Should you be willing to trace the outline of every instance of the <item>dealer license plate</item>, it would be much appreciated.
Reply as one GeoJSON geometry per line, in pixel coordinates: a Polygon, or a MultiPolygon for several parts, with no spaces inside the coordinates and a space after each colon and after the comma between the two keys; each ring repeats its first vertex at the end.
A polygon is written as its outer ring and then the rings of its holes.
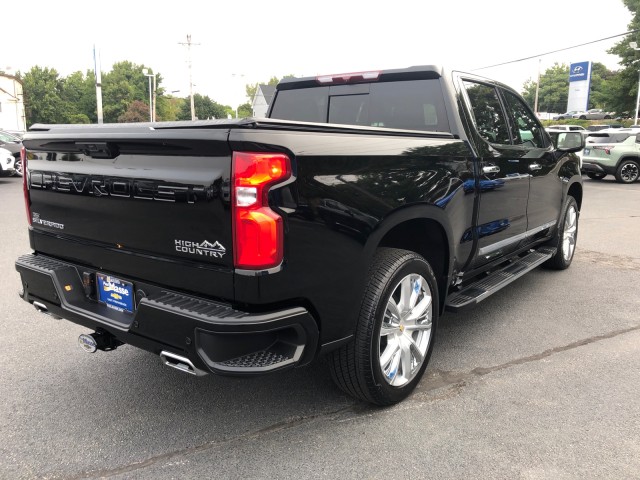
{"type": "Polygon", "coordinates": [[[133,313],[134,297],[133,283],[125,281],[118,278],[101,273],[96,273],[97,286],[98,292],[98,300],[103,303],[108,307],[120,312],[124,312],[133,313]]]}

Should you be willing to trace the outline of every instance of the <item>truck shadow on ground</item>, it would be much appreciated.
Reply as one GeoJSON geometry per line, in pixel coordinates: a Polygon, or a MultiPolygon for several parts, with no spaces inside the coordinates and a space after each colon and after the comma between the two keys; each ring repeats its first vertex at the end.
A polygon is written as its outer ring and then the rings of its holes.
{"type": "MultiPolygon", "coordinates": [[[[379,410],[346,396],[332,382],[326,360],[321,359],[308,367],[261,377],[242,378],[211,376],[196,378],[164,367],[158,357],[126,345],[110,353],[84,354],[71,343],[55,355],[67,355],[54,375],[40,374],[32,388],[40,390],[38,397],[47,399],[43,404],[24,406],[24,435],[35,429],[54,433],[48,440],[53,456],[47,463],[51,466],[65,458],[63,445],[81,450],[97,445],[103,450],[115,447],[106,464],[115,469],[175,452],[187,452],[194,448],[240,439],[249,439],[261,432],[270,431],[310,419],[331,418],[338,412],[348,411],[350,415],[376,415],[379,410]]],[[[431,364],[418,389],[421,396],[425,391],[449,386],[443,378],[502,363],[545,350],[546,346],[542,340],[538,346],[531,337],[532,317],[514,318],[509,307],[512,302],[538,304],[538,299],[529,291],[539,291],[542,283],[563,282],[553,273],[541,271],[529,275],[527,281],[518,282],[493,296],[465,315],[445,314],[441,319],[431,364]]],[[[94,473],[106,467],[104,461],[92,462],[77,464],[73,470],[94,473]]],[[[70,325],[70,335],[80,327],[70,325]]]]}

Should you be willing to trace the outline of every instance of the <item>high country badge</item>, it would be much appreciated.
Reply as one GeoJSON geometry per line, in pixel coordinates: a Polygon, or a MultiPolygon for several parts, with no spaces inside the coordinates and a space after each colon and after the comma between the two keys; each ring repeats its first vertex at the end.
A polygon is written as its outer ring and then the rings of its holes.
{"type": "Polygon", "coordinates": [[[221,245],[218,241],[212,243],[207,240],[205,240],[199,243],[197,242],[182,240],[175,240],[175,250],[178,252],[211,257],[218,258],[222,258],[226,251],[225,247],[221,245]]]}

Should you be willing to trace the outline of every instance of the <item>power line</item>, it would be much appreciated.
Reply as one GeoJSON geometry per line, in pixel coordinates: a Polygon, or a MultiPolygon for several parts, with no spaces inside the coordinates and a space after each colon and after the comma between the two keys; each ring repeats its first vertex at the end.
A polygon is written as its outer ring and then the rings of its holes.
{"type": "Polygon", "coordinates": [[[596,40],[577,45],[556,50],[511,61],[501,63],[493,65],[473,69],[470,71],[477,71],[524,61],[568,50],[600,42],[622,36],[638,32],[640,31],[640,28],[635,30],[631,30],[624,33],[619,34],[596,40]]]}

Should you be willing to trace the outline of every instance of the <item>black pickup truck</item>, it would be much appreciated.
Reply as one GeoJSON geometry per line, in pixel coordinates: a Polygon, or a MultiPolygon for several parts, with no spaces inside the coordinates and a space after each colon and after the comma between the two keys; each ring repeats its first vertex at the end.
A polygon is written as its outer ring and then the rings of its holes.
{"type": "Polygon", "coordinates": [[[169,366],[197,376],[206,373],[255,375],[304,365],[328,353],[333,377],[340,388],[358,398],[384,406],[406,398],[423,376],[433,347],[438,317],[446,310],[457,311],[477,303],[540,264],[560,270],[570,266],[574,252],[583,192],[577,152],[585,143],[577,132],[558,133],[553,140],[518,94],[505,85],[473,75],[427,66],[413,68],[284,80],[279,84],[267,119],[96,125],[34,125],[24,138],[24,191],[32,252],[17,259],[22,285],[21,297],[43,313],[70,320],[94,331],[79,338],[80,346],[90,352],[130,344],[155,353],[169,366]]]}

